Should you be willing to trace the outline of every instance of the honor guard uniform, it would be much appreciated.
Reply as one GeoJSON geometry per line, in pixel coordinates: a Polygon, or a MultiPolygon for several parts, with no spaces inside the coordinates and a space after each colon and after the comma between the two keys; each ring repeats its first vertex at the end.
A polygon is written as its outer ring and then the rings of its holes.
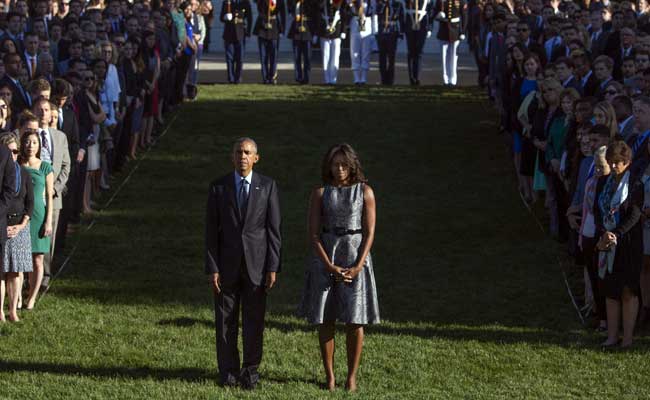
{"type": "Polygon", "coordinates": [[[375,29],[374,31],[373,25],[374,5],[371,0],[348,0],[350,19],[350,49],[351,67],[353,71],[354,79],[354,83],[358,85],[366,84],[367,76],[370,66],[370,59],[372,52],[375,29]]]}
{"type": "Polygon", "coordinates": [[[262,77],[264,84],[273,84],[277,82],[277,54],[280,34],[284,33],[285,19],[285,13],[284,0],[257,0],[257,6],[258,14],[253,32],[258,38],[258,45],[260,57],[262,77]]]}
{"type": "Polygon", "coordinates": [[[288,5],[288,11],[292,21],[287,35],[293,42],[293,48],[295,79],[298,84],[305,84],[309,83],[311,65],[310,61],[311,55],[312,33],[314,30],[314,15],[318,4],[316,0],[289,0],[288,5]]]}
{"type": "Polygon", "coordinates": [[[404,30],[404,9],[402,3],[397,0],[378,0],[376,7],[377,33],[377,40],[379,52],[379,66],[381,78],[381,83],[385,85],[390,85],[394,84],[395,57],[398,38],[402,37],[404,30]]]}
{"type": "Polygon", "coordinates": [[[405,0],[405,23],[404,27],[407,44],[407,61],[409,78],[411,85],[420,85],[419,77],[422,52],[426,39],[432,35],[430,30],[432,3],[428,0],[405,0]]]}
{"type": "Polygon", "coordinates": [[[324,77],[324,83],[330,85],[336,84],[339,65],[341,42],[346,37],[343,28],[343,14],[342,6],[344,0],[323,0],[321,7],[319,29],[319,33],[322,57],[322,61],[324,77]]]}
{"type": "Polygon", "coordinates": [[[250,37],[252,25],[252,17],[251,8],[249,0],[225,0],[222,4],[220,15],[220,19],[224,24],[223,36],[227,67],[228,82],[236,84],[241,82],[241,75],[243,67],[242,59],[245,48],[246,37],[250,37]]]}
{"type": "Polygon", "coordinates": [[[439,23],[439,28],[437,37],[441,44],[441,49],[444,85],[457,85],[457,51],[460,40],[464,40],[463,25],[466,20],[465,7],[462,0],[437,0],[435,11],[436,19],[439,23]]]}

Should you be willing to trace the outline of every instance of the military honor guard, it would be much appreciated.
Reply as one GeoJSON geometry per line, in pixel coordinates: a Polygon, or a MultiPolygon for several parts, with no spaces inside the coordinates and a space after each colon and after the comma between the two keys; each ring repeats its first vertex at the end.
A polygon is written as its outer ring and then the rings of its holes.
{"type": "Polygon", "coordinates": [[[295,76],[296,83],[305,84],[309,83],[311,65],[310,61],[311,55],[311,47],[314,29],[313,22],[314,9],[313,5],[316,4],[315,0],[289,0],[288,7],[291,20],[291,24],[287,35],[293,42],[293,49],[295,76]]]}
{"type": "Polygon", "coordinates": [[[351,67],[353,71],[355,85],[361,85],[365,84],[367,80],[367,76],[370,66],[370,57],[372,52],[374,36],[373,26],[374,4],[369,0],[348,0],[350,16],[350,49],[351,67]]]}
{"type": "Polygon", "coordinates": [[[407,44],[407,61],[410,85],[420,85],[419,77],[422,54],[423,49],[426,39],[431,36],[431,17],[432,3],[428,0],[405,0],[405,33],[407,44]]]}
{"type": "Polygon", "coordinates": [[[397,0],[378,0],[376,6],[377,35],[376,35],[379,53],[379,66],[381,78],[381,83],[385,85],[391,85],[394,83],[395,61],[395,57],[398,39],[403,37],[404,29],[404,8],[401,2],[397,0]]]}
{"type": "Polygon", "coordinates": [[[261,68],[262,76],[264,84],[273,84],[277,83],[277,54],[280,35],[284,32],[286,14],[285,13],[284,0],[257,0],[257,5],[258,15],[253,32],[258,38],[258,44],[260,56],[261,68]]]}
{"type": "Polygon", "coordinates": [[[221,22],[224,23],[223,38],[226,58],[228,81],[230,83],[237,84],[241,82],[241,75],[243,67],[242,59],[245,48],[246,37],[250,37],[252,26],[252,14],[249,0],[225,0],[222,4],[220,15],[221,22]]]}
{"type": "Polygon", "coordinates": [[[342,10],[343,0],[324,0],[321,6],[319,32],[324,78],[324,83],[328,85],[332,85],[336,84],[339,65],[341,42],[346,36],[343,30],[343,19],[342,10]]]}
{"type": "Polygon", "coordinates": [[[436,16],[435,18],[439,23],[439,28],[437,37],[441,44],[441,49],[444,84],[454,86],[457,84],[457,62],[458,58],[457,53],[458,46],[461,40],[464,40],[463,25],[466,20],[465,15],[465,6],[461,0],[437,0],[435,11],[436,16]]]}

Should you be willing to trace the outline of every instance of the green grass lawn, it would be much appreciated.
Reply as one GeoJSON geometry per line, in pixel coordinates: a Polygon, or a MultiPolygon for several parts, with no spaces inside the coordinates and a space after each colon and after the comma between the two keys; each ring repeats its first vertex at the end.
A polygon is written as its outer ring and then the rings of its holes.
{"type": "MultiPolygon", "coordinates": [[[[155,149],[149,153],[107,210],[101,213],[92,229],[79,236],[79,247],[66,269],[32,313],[22,313],[23,323],[0,325],[0,399],[248,398],[262,399],[348,398],[649,398],[650,394],[650,364],[647,360],[648,339],[639,337],[634,351],[603,353],[597,345],[602,339],[581,329],[567,295],[556,258],[558,247],[542,234],[519,200],[503,138],[495,132],[495,117],[480,92],[469,89],[316,87],[243,85],[203,87],[199,101],[188,104],[155,149]],[[262,157],[256,169],[279,182],[283,216],[283,269],[276,288],[269,298],[261,385],[252,393],[217,387],[212,298],[203,267],[203,224],[208,183],[231,169],[229,152],[234,139],[245,134],[257,139],[262,157]],[[321,157],[331,143],[349,141],[357,150],[377,199],[378,225],[373,253],[383,324],[368,328],[359,378],[360,391],[351,397],[341,389],[331,395],[320,388],[323,377],[315,329],[293,315],[300,297],[307,257],[306,219],[308,194],[319,182],[321,157]]],[[[344,337],[342,330],[337,337],[336,372],[340,385],[346,376],[344,337]]]]}

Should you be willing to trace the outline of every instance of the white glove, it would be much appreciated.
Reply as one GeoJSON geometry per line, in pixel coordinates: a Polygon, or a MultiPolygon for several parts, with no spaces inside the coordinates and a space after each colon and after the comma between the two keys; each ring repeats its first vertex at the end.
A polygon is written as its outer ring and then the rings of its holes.
{"type": "Polygon", "coordinates": [[[343,41],[344,39],[345,41],[346,35],[345,33],[341,33],[340,37],[343,41]]]}
{"type": "Polygon", "coordinates": [[[318,43],[319,38],[317,36],[313,36],[312,39],[312,44],[315,45],[318,43]]]}
{"type": "Polygon", "coordinates": [[[453,23],[458,23],[460,22],[460,18],[458,17],[450,19],[450,22],[453,23]]]}
{"type": "Polygon", "coordinates": [[[463,41],[466,39],[466,36],[463,34],[462,33],[459,37],[460,40],[463,41]]]}
{"type": "Polygon", "coordinates": [[[227,21],[232,21],[233,17],[232,13],[227,13],[226,12],[225,17],[227,21]]]}
{"type": "Polygon", "coordinates": [[[436,19],[444,19],[446,18],[446,14],[442,11],[437,14],[436,19]]]}
{"type": "Polygon", "coordinates": [[[426,37],[429,38],[431,37],[432,33],[431,31],[427,31],[427,33],[426,37]]]}

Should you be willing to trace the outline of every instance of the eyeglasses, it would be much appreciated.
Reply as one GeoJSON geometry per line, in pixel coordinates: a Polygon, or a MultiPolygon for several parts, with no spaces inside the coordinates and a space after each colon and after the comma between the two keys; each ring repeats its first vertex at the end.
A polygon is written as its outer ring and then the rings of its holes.
{"type": "Polygon", "coordinates": [[[650,61],[649,59],[636,59],[635,62],[638,63],[646,63],[650,61]]]}
{"type": "Polygon", "coordinates": [[[527,32],[530,30],[527,28],[519,28],[518,27],[517,32],[527,32]]]}
{"type": "Polygon", "coordinates": [[[25,129],[24,132],[24,134],[38,134],[38,129],[25,129]]]}
{"type": "Polygon", "coordinates": [[[86,82],[91,82],[95,80],[95,77],[89,76],[87,77],[85,77],[84,80],[86,82]]]}
{"type": "Polygon", "coordinates": [[[13,155],[17,155],[19,154],[19,150],[15,149],[10,149],[10,150],[13,155]]]}

